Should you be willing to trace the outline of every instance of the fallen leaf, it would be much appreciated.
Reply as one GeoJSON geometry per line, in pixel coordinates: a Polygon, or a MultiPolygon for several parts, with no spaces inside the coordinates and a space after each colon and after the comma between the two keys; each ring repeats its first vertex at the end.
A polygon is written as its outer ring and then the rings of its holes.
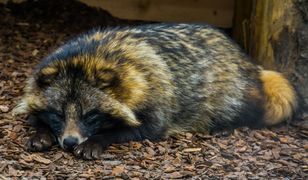
{"type": "Polygon", "coordinates": [[[45,164],[50,164],[52,161],[41,156],[37,154],[33,154],[32,157],[32,159],[38,162],[45,164]]]}
{"type": "Polygon", "coordinates": [[[281,137],[279,138],[280,142],[284,143],[288,143],[288,141],[289,143],[288,138],[284,137],[281,137]]]}
{"type": "Polygon", "coordinates": [[[120,166],[116,166],[116,167],[112,169],[112,173],[111,174],[115,176],[117,176],[121,174],[125,171],[125,169],[123,165],[118,165],[120,166]]]}
{"type": "Polygon", "coordinates": [[[301,153],[297,153],[292,156],[294,159],[300,160],[304,157],[303,156],[301,153]]]}
{"type": "Polygon", "coordinates": [[[111,166],[116,166],[122,163],[120,162],[122,161],[112,160],[106,160],[108,161],[104,161],[104,165],[111,166]]]}
{"type": "Polygon", "coordinates": [[[18,170],[15,169],[11,166],[9,166],[8,170],[9,168],[9,172],[8,172],[10,176],[14,177],[19,176],[20,172],[19,174],[18,170]]]}
{"type": "Polygon", "coordinates": [[[184,152],[188,152],[186,153],[194,152],[198,152],[202,150],[202,148],[187,148],[182,151],[184,152]]]}
{"type": "Polygon", "coordinates": [[[187,165],[183,168],[186,170],[190,171],[194,171],[195,167],[194,165],[187,165]]]}
{"type": "Polygon", "coordinates": [[[175,167],[168,165],[169,166],[165,167],[164,172],[167,173],[171,173],[175,171],[176,171],[175,167]]]}
{"type": "Polygon", "coordinates": [[[22,159],[27,162],[32,162],[33,160],[32,156],[30,155],[26,156],[22,156],[22,159]]]}
{"type": "Polygon", "coordinates": [[[192,133],[185,133],[186,139],[190,139],[194,136],[193,135],[192,133]]]}
{"type": "Polygon", "coordinates": [[[272,148],[272,153],[275,159],[279,159],[280,158],[280,154],[281,150],[280,148],[274,148],[273,150],[272,148]]]}
{"type": "Polygon", "coordinates": [[[267,138],[258,132],[254,132],[254,137],[260,140],[263,140],[267,138]]]}
{"type": "Polygon", "coordinates": [[[146,149],[147,153],[151,156],[154,156],[155,154],[155,150],[154,152],[153,148],[149,147],[146,147],[146,149]]]}
{"type": "Polygon", "coordinates": [[[56,161],[63,157],[63,154],[62,153],[58,153],[54,156],[53,161],[56,161]]]}
{"type": "Polygon", "coordinates": [[[174,172],[169,174],[168,175],[167,177],[171,179],[178,179],[183,177],[183,174],[182,176],[180,172],[174,172]]]}
{"type": "Polygon", "coordinates": [[[16,133],[12,131],[8,133],[10,134],[9,135],[10,139],[15,140],[17,137],[17,133],[16,133]]]}
{"type": "Polygon", "coordinates": [[[272,157],[272,152],[270,151],[266,151],[262,157],[263,159],[268,160],[272,159],[273,155],[272,157]]]}
{"type": "Polygon", "coordinates": [[[9,107],[6,105],[0,105],[0,111],[4,113],[8,112],[9,111],[9,107]]]}
{"type": "Polygon", "coordinates": [[[163,147],[159,145],[157,148],[160,154],[164,154],[166,151],[167,150],[163,147]]]}
{"type": "Polygon", "coordinates": [[[139,142],[131,142],[131,145],[134,150],[139,150],[142,146],[143,145],[139,142]]]}
{"type": "Polygon", "coordinates": [[[243,153],[244,152],[247,150],[247,146],[245,146],[237,148],[237,152],[243,153]]]}
{"type": "Polygon", "coordinates": [[[217,142],[219,143],[217,143],[220,148],[225,150],[228,149],[228,146],[224,144],[217,142]]]}
{"type": "Polygon", "coordinates": [[[19,124],[15,126],[14,125],[13,131],[17,133],[20,132],[20,131],[23,127],[23,125],[19,124]]]}

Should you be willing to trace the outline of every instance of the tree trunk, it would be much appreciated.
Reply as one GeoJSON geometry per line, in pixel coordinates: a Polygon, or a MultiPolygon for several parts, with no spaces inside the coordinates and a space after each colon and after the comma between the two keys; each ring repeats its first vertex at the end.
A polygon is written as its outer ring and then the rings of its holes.
{"type": "Polygon", "coordinates": [[[308,0],[254,0],[252,4],[252,14],[250,18],[250,37],[248,51],[256,62],[262,65],[266,69],[271,69],[279,71],[286,75],[295,85],[303,97],[307,105],[308,102],[308,0]]]}

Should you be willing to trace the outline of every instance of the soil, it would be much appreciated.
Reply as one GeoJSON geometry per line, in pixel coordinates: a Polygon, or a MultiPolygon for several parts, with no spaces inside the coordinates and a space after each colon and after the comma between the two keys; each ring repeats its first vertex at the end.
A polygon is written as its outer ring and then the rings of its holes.
{"type": "Polygon", "coordinates": [[[128,21],[115,18],[105,11],[94,9],[74,1],[51,1],[44,0],[40,1],[29,1],[19,4],[0,5],[0,179],[19,179],[26,177],[33,179],[43,178],[52,179],[192,179],[271,179],[275,178],[282,179],[308,179],[308,121],[307,115],[301,119],[276,127],[259,130],[253,130],[246,128],[240,128],[230,132],[223,132],[213,135],[186,133],[157,142],[144,141],[113,145],[104,153],[101,160],[88,161],[77,159],[70,153],[64,151],[57,146],[47,152],[39,153],[33,153],[26,151],[25,143],[33,133],[33,129],[26,123],[25,116],[12,117],[11,112],[20,97],[27,78],[31,73],[36,64],[45,56],[58,46],[70,38],[93,27],[145,23],[136,21],[128,21]]]}

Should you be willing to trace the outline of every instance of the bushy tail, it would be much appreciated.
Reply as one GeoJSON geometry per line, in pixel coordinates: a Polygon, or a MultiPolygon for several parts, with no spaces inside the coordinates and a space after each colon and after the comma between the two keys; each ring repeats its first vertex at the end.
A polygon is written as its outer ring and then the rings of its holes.
{"type": "Polygon", "coordinates": [[[294,112],[296,111],[298,105],[298,101],[296,93],[294,89],[288,80],[281,74],[277,72],[264,70],[261,73],[260,78],[263,83],[263,86],[266,97],[265,114],[264,120],[267,125],[274,125],[292,117],[294,112]]]}

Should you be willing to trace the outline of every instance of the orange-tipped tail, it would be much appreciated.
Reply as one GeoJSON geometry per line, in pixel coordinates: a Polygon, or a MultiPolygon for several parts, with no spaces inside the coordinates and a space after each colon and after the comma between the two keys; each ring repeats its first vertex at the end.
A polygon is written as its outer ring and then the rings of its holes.
{"type": "Polygon", "coordinates": [[[296,111],[298,105],[296,92],[288,80],[281,74],[277,72],[272,71],[262,70],[260,79],[263,82],[263,86],[266,97],[265,114],[264,120],[267,125],[274,125],[292,117],[294,112],[296,111]]]}

